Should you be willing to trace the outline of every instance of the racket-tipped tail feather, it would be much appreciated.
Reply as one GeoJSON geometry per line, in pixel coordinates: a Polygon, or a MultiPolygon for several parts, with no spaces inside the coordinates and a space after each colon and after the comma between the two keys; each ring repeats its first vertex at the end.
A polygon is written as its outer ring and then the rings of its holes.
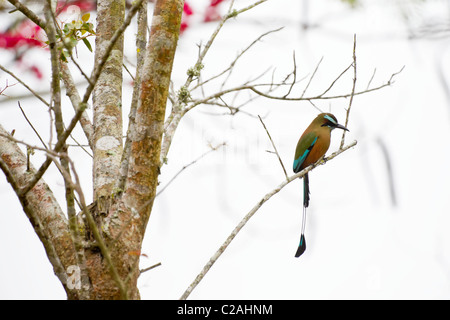
{"type": "Polygon", "coordinates": [[[297,251],[295,255],[295,257],[299,257],[305,252],[306,248],[306,242],[304,234],[302,234],[301,237],[299,245],[297,251]]]}

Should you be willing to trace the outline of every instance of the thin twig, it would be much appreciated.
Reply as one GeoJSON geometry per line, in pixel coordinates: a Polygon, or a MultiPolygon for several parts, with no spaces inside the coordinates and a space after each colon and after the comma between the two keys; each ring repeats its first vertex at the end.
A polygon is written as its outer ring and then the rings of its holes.
{"type": "MultiPolygon", "coordinates": [[[[82,114],[87,106],[85,103],[80,103],[78,109],[76,113],[69,124],[67,128],[60,137],[57,142],[55,146],[53,152],[58,153],[62,149],[67,139],[75,127],[79,120],[82,114]]],[[[46,160],[36,172],[30,180],[27,185],[23,187],[18,195],[20,197],[24,196],[27,193],[33,188],[46,171],[52,162],[51,158],[47,156],[46,160]]]]}
{"type": "Polygon", "coordinates": [[[311,85],[312,80],[317,72],[320,65],[323,60],[323,56],[319,61],[308,82],[305,88],[304,89],[300,98],[303,98],[304,96],[304,95],[309,87],[310,83],[311,85]]]}
{"type": "MultiPolygon", "coordinates": [[[[353,82],[351,94],[348,107],[346,111],[346,117],[344,126],[347,127],[349,118],[349,116],[355,92],[356,83],[357,79],[357,71],[356,50],[356,34],[354,34],[353,55],[353,64],[352,62],[354,73],[353,82]]],[[[346,130],[342,130],[343,132],[341,140],[340,147],[340,148],[344,147],[346,130]]]]}
{"type": "Polygon", "coordinates": [[[40,96],[37,92],[32,89],[18,77],[13,73],[4,67],[5,66],[0,65],[0,69],[6,73],[7,73],[15,79],[27,89],[33,95],[46,105],[48,107],[50,106],[49,102],[48,102],[40,96]]]}
{"type": "MultiPolygon", "coordinates": [[[[68,64],[62,63],[61,66],[61,77],[64,83],[66,90],[66,94],[69,98],[74,109],[78,106],[81,100],[79,92],[67,65],[68,64]]],[[[93,130],[93,126],[88,114],[84,111],[80,119],[81,128],[82,127],[91,150],[93,150],[92,140],[93,130]]]]}
{"type": "MultiPolygon", "coordinates": [[[[174,135],[181,119],[191,108],[187,107],[184,107],[184,103],[178,100],[173,104],[172,109],[164,124],[164,135],[162,143],[160,159],[161,163],[165,163],[167,161],[167,157],[172,141],[174,135]]],[[[268,0],[260,0],[240,10],[233,9],[234,0],[231,0],[228,11],[219,23],[206,44],[203,49],[199,48],[199,55],[195,64],[191,69],[199,71],[202,68],[204,59],[219,32],[227,20],[234,18],[240,14],[249,10],[267,1],[268,0]]],[[[188,76],[182,88],[187,91],[193,81],[198,78],[198,72],[188,72],[188,76]]]]}
{"type": "Polygon", "coordinates": [[[24,141],[17,139],[10,134],[4,134],[0,133],[0,137],[3,137],[8,139],[12,141],[17,144],[21,144],[31,149],[36,150],[42,151],[54,157],[59,157],[60,155],[61,154],[50,149],[36,146],[37,145],[32,145],[24,141]]]}
{"type": "Polygon", "coordinates": [[[21,106],[20,102],[18,100],[18,105],[25,119],[37,136],[43,145],[45,149],[48,149],[47,145],[45,143],[38,132],[37,131],[34,127],[33,125],[26,115],[22,107],[21,106]]]}
{"type": "Polygon", "coordinates": [[[267,128],[261,117],[258,114],[258,117],[264,128],[270,140],[276,154],[280,163],[286,178],[288,180],[289,178],[284,165],[279,154],[275,145],[267,128]]]}
{"type": "Polygon", "coordinates": [[[159,266],[161,266],[161,262],[158,263],[153,265],[147,268],[142,269],[140,270],[140,274],[141,274],[148,271],[153,269],[159,266]]]}
{"type": "MultiPolygon", "coordinates": [[[[324,95],[330,90],[331,90],[331,89],[340,78],[351,68],[353,64],[350,64],[347,68],[342,71],[339,75],[330,85],[321,95],[323,96],[324,95]]],[[[368,89],[369,88],[365,89],[368,90],[368,89]]]]}
{"type": "MultiPolygon", "coordinates": [[[[277,100],[294,101],[300,101],[323,100],[328,100],[344,98],[349,98],[352,93],[330,96],[324,96],[321,94],[315,96],[305,97],[283,97],[270,95],[263,92],[257,89],[255,85],[248,85],[246,86],[240,86],[228,89],[217,93],[212,96],[214,98],[218,96],[237,91],[242,90],[250,90],[261,96],[265,97],[269,99],[277,100]]],[[[394,83],[393,78],[401,72],[404,68],[402,66],[401,70],[391,75],[390,79],[385,83],[376,87],[366,90],[355,92],[353,95],[355,96],[364,94],[379,90],[386,87],[391,85],[394,83]]],[[[195,103],[203,103],[203,100],[202,101],[198,101],[195,103]]],[[[203,99],[208,101],[211,97],[203,99]]]]}
{"type": "Polygon", "coordinates": [[[20,1],[16,0],[7,0],[14,6],[27,17],[36,24],[43,29],[45,29],[45,22],[40,18],[32,11],[26,6],[21,3],[20,1]]]}
{"type": "MultiPolygon", "coordinates": [[[[292,82],[287,93],[284,96],[285,99],[291,92],[293,88],[296,83],[296,79],[297,73],[296,74],[297,68],[296,63],[295,50],[293,53],[293,63],[294,67],[293,68],[293,72],[291,73],[293,76],[294,77],[292,82]]],[[[289,74],[288,78],[290,76],[289,74]]],[[[287,78],[286,79],[287,81],[287,78]]]]}
{"type": "MultiPolygon", "coordinates": [[[[330,86],[324,91],[320,94],[315,96],[303,97],[293,97],[277,96],[264,92],[256,88],[263,86],[267,86],[270,84],[254,84],[252,85],[248,84],[226,89],[199,100],[192,100],[192,104],[184,109],[185,113],[198,105],[207,103],[209,101],[213,100],[230,93],[239,91],[248,90],[252,91],[258,95],[273,100],[296,101],[329,100],[347,98],[368,93],[379,90],[386,87],[391,86],[394,82],[394,78],[403,71],[405,65],[397,72],[393,73],[390,77],[388,81],[381,85],[368,89],[351,93],[331,96],[324,96],[330,90],[331,86],[330,86]]],[[[337,77],[340,78],[343,73],[349,69],[348,67],[337,77]]],[[[333,85],[334,83],[337,81],[333,81],[333,85]]]]}
{"type": "MultiPolygon", "coordinates": [[[[218,74],[209,78],[208,79],[198,83],[191,89],[193,90],[204,85],[209,82],[220,77],[233,69],[239,59],[247,52],[257,43],[260,41],[266,36],[272,33],[274,33],[282,30],[285,27],[281,27],[273,30],[271,30],[262,34],[251,43],[237,55],[227,68],[218,74]]],[[[294,60],[295,62],[295,58],[294,56],[294,60]]]]}
{"type": "Polygon", "coordinates": [[[377,69],[375,67],[372,75],[367,85],[366,90],[369,89],[370,86],[375,76],[376,72],[377,69]]]}
{"type": "Polygon", "coordinates": [[[217,150],[223,146],[227,145],[226,144],[226,142],[223,142],[215,147],[211,147],[211,149],[204,153],[200,156],[188,164],[182,167],[167,183],[167,184],[156,193],[156,197],[160,195],[178,176],[180,174],[186,169],[197,162],[210,153],[217,150]]]}
{"type": "MultiPolygon", "coordinates": [[[[67,147],[71,146],[72,147],[78,147],[82,150],[91,158],[93,158],[93,155],[84,147],[91,147],[88,145],[84,145],[77,141],[71,133],[70,138],[76,143],[74,144],[66,144],[67,147]]],[[[81,123],[81,118],[80,121],[81,123]]]]}

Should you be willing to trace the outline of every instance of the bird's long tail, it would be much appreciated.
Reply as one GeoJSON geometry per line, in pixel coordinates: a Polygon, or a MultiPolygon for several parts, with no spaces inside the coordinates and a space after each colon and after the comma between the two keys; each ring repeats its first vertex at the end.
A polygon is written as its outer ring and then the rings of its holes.
{"type": "Polygon", "coordinates": [[[303,204],[304,208],[308,207],[309,205],[310,196],[309,185],[309,180],[308,173],[306,173],[303,178],[304,186],[304,195],[303,193],[304,199],[303,204]]]}
{"type": "Polygon", "coordinates": [[[301,236],[300,241],[295,257],[299,257],[300,256],[305,252],[306,248],[306,242],[304,232],[305,234],[306,218],[306,209],[309,205],[309,199],[310,201],[309,192],[309,179],[308,174],[307,172],[303,178],[304,185],[303,202],[303,208],[302,223],[301,236]]]}

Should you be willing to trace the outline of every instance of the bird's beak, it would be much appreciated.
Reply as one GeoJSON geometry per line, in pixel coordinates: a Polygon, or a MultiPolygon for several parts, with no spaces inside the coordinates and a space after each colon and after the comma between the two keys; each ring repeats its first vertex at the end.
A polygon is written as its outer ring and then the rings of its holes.
{"type": "Polygon", "coordinates": [[[336,124],[335,128],[337,128],[347,131],[349,131],[346,127],[340,124],[336,124]]]}

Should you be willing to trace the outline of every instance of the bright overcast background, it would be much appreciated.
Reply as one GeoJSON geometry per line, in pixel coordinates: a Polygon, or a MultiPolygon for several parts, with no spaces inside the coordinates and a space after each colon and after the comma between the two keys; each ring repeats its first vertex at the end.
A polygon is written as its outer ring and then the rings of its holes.
{"type": "MultiPolygon", "coordinates": [[[[292,70],[294,53],[298,80],[304,78],[290,95],[300,97],[320,60],[320,64],[304,96],[320,95],[352,62],[353,38],[356,33],[357,91],[381,86],[404,67],[390,86],[355,97],[350,114],[346,144],[356,140],[358,145],[310,173],[311,199],[306,227],[307,251],[299,258],[295,258],[301,227],[302,182],[294,181],[263,205],[237,236],[191,295],[193,299],[450,299],[450,118],[450,0],[357,0],[355,7],[342,0],[271,0],[226,23],[205,59],[202,77],[206,78],[225,69],[243,49],[262,34],[281,27],[285,28],[262,39],[237,62],[226,86],[234,86],[257,77],[272,67],[259,82],[282,81],[292,70]]],[[[263,118],[290,176],[295,148],[299,137],[319,111],[332,112],[342,124],[349,100],[282,101],[258,98],[232,116],[229,109],[210,105],[197,107],[182,120],[160,177],[160,187],[164,187],[177,172],[210,149],[225,142],[226,146],[208,154],[186,169],[156,198],[142,249],[141,269],[160,262],[160,266],[141,275],[138,285],[142,299],[178,299],[239,222],[260,199],[284,180],[284,173],[271,145],[257,115],[263,118]]],[[[2,173],[0,182],[0,299],[66,299],[65,292],[54,274],[43,247],[26,218],[14,193],[2,173]]],[[[43,134],[48,136],[48,111],[33,99],[12,97],[27,93],[18,84],[4,92],[10,97],[0,97],[0,122],[8,130],[16,129],[15,137],[39,144],[17,106],[18,99],[30,119],[43,134]]],[[[204,11],[210,0],[190,0],[194,12],[187,28],[180,38],[172,77],[175,90],[184,83],[187,69],[195,64],[199,44],[206,43],[218,22],[202,23],[204,11]]],[[[91,158],[73,147],[71,153],[80,174],[86,194],[91,194],[91,158]]],[[[329,95],[349,94],[352,88],[353,68],[335,84],[329,95]]],[[[63,180],[54,169],[44,176],[63,202],[63,180]]],[[[126,32],[126,54],[133,73],[135,25],[126,32]]],[[[126,120],[132,88],[130,76],[124,74],[123,109],[126,120]]],[[[93,54],[80,47],[79,54],[84,70],[91,70],[93,54]]],[[[36,50],[34,64],[49,66],[49,53],[36,50]]],[[[234,95],[225,96],[224,101],[231,106],[249,98],[249,92],[244,92],[235,99],[234,95]]],[[[42,80],[23,76],[35,89],[48,87],[49,77],[42,80]]],[[[338,149],[342,131],[335,130],[328,154],[338,149]]],[[[223,78],[204,89],[207,96],[221,88],[223,78]]],[[[4,73],[0,73],[0,87],[16,82],[4,73]]],[[[0,60],[9,62],[10,54],[0,49],[0,60]]],[[[253,1],[237,0],[234,6],[239,9],[253,1]]],[[[32,158],[37,167],[42,160],[42,155],[37,154],[32,158]]],[[[225,13],[230,2],[226,1],[220,5],[220,12],[225,13]]],[[[290,89],[286,86],[276,93],[282,96],[290,89]]],[[[84,141],[80,130],[77,135],[84,141]]]]}

